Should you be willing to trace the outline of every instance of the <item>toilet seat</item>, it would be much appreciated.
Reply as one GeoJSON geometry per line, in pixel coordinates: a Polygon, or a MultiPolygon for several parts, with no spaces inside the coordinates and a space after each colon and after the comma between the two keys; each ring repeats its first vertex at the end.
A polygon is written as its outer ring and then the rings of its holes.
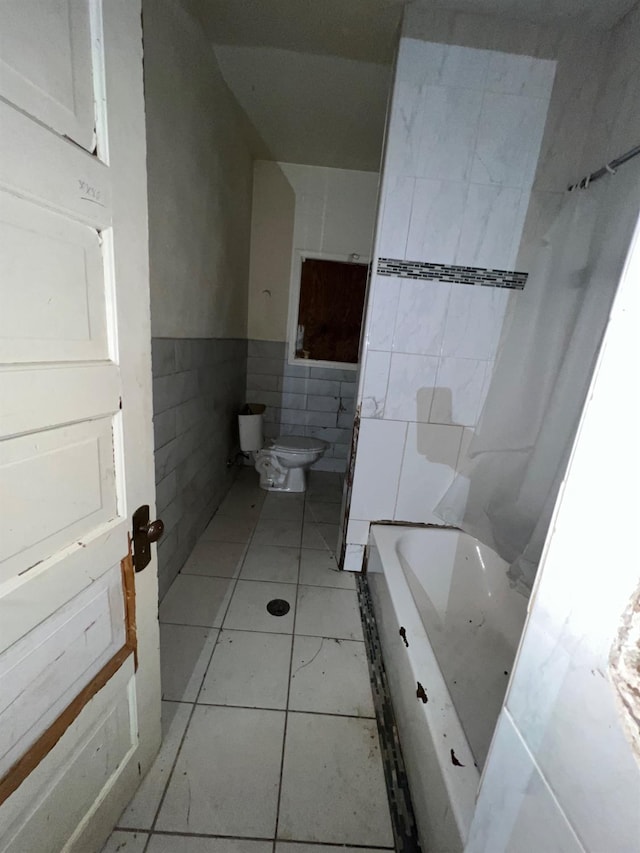
{"type": "Polygon", "coordinates": [[[269,449],[277,452],[282,451],[292,455],[299,454],[303,454],[325,450],[327,446],[327,442],[312,437],[296,436],[282,436],[274,439],[269,449]]]}

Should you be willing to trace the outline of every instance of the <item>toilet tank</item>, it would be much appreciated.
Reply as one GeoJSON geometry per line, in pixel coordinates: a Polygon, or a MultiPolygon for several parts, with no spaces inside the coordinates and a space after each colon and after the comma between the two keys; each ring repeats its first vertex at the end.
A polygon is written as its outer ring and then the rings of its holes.
{"type": "Polygon", "coordinates": [[[246,404],[242,409],[238,416],[239,433],[240,447],[243,452],[256,452],[262,449],[263,445],[263,414],[266,406],[259,404],[246,404]]]}

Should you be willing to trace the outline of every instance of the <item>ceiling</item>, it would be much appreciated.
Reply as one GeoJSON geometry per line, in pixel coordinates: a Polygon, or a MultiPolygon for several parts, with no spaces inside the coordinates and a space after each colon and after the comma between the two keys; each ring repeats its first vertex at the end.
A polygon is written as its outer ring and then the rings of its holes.
{"type": "MultiPolygon", "coordinates": [[[[181,0],[187,9],[199,20],[212,43],[223,77],[256,131],[255,156],[281,161],[376,171],[379,167],[391,68],[405,0],[181,0]]],[[[628,12],[637,0],[415,0],[416,4],[432,9],[489,14],[540,24],[611,27],[628,12]]]]}

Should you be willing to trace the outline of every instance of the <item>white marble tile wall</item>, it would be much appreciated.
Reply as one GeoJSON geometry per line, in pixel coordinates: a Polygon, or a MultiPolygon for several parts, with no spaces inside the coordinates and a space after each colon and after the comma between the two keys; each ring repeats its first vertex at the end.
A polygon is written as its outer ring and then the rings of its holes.
{"type": "MultiPolygon", "coordinates": [[[[405,38],[401,40],[387,138],[374,258],[383,257],[514,270],[542,138],[555,69],[552,61],[405,38]]],[[[454,478],[463,444],[467,447],[487,392],[509,293],[503,289],[372,275],[367,311],[365,348],[359,388],[361,423],[347,531],[348,568],[358,568],[370,521],[387,520],[439,523],[433,510],[454,478]]]]}
{"type": "Polygon", "coordinates": [[[555,61],[402,38],[399,53],[384,170],[381,224],[378,237],[379,256],[466,265],[514,268],[541,144],[554,79],[555,61]]]}

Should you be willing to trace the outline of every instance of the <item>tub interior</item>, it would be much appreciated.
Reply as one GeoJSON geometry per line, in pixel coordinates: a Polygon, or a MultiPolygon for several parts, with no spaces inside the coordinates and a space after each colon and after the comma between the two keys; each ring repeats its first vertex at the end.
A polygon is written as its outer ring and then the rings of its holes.
{"type": "Polygon", "coordinates": [[[471,537],[459,531],[422,529],[401,533],[396,544],[396,551],[428,637],[478,768],[482,770],[501,707],[527,613],[527,598],[510,586],[506,573],[509,566],[492,551],[471,537]]]}

